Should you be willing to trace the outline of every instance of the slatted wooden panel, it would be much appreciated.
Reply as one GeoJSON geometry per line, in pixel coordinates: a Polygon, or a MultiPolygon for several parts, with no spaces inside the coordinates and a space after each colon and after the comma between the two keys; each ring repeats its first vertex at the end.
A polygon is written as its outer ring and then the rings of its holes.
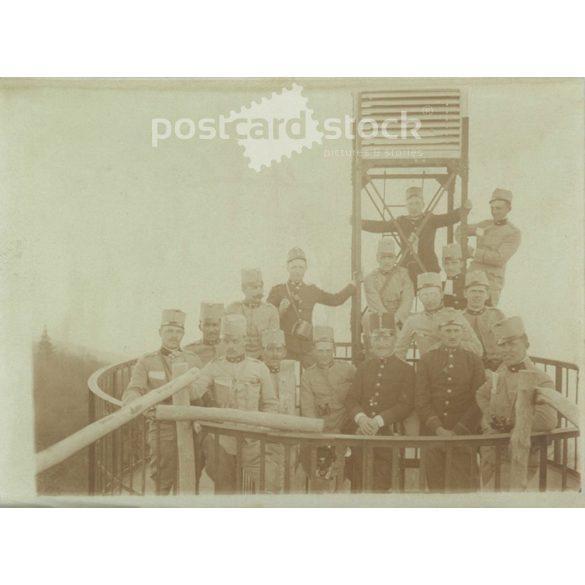
{"type": "Polygon", "coordinates": [[[427,160],[440,159],[461,159],[462,135],[462,118],[464,114],[464,97],[460,90],[424,90],[410,91],[402,90],[361,92],[359,98],[358,124],[361,124],[360,141],[361,154],[364,159],[411,160],[414,158],[427,160]],[[416,131],[419,137],[414,136],[411,130],[416,128],[418,119],[420,126],[416,131]]]}

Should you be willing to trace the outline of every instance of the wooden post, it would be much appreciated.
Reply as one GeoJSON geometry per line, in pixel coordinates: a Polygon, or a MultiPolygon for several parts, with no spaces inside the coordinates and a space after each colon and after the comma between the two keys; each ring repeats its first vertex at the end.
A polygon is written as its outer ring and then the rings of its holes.
{"type": "MultiPolygon", "coordinates": [[[[192,424],[188,421],[177,421],[176,424],[178,459],[178,479],[177,494],[185,494],[194,495],[196,491],[195,456],[193,430],[192,424]]],[[[190,406],[190,399],[188,389],[184,388],[172,396],[173,405],[178,406],[190,406]]],[[[174,379],[187,371],[188,363],[176,363],[172,365],[172,374],[174,379]]]]}
{"type": "Polygon", "coordinates": [[[517,390],[515,406],[515,424],[511,435],[510,444],[511,458],[510,481],[510,490],[516,490],[523,491],[527,488],[528,472],[528,462],[530,453],[531,441],[531,434],[534,411],[534,397],[536,392],[534,388],[521,388],[517,390]]]}

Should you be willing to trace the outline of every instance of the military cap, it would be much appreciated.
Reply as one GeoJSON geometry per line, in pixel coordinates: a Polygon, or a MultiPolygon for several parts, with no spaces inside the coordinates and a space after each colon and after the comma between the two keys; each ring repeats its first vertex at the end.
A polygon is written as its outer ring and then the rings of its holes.
{"type": "Polygon", "coordinates": [[[441,278],[439,273],[431,272],[418,274],[417,279],[417,290],[429,287],[436,287],[442,290],[442,283],[441,278]]]}
{"type": "Polygon", "coordinates": [[[294,247],[288,252],[287,259],[287,263],[288,263],[297,259],[301,259],[302,260],[307,261],[305,253],[300,247],[294,247]]]}
{"type": "Polygon", "coordinates": [[[224,304],[220,303],[202,302],[200,306],[200,320],[202,321],[206,319],[220,320],[224,313],[224,304]]]}
{"type": "Polygon", "coordinates": [[[285,339],[284,332],[280,329],[273,329],[269,330],[265,330],[262,334],[262,343],[263,347],[267,347],[268,345],[272,345],[285,346],[285,339]]]}
{"type": "Polygon", "coordinates": [[[470,271],[466,273],[465,280],[465,288],[473,286],[485,286],[487,289],[489,286],[489,282],[486,275],[484,271],[470,271]]]}
{"type": "Polygon", "coordinates": [[[461,246],[457,243],[450,243],[443,246],[443,259],[451,258],[452,259],[462,259],[462,253],[461,246]]]}
{"type": "Polygon", "coordinates": [[[506,201],[511,204],[512,202],[513,195],[511,191],[499,188],[496,188],[492,194],[490,202],[498,200],[506,201]]]}
{"type": "Polygon", "coordinates": [[[168,309],[162,311],[161,322],[161,326],[174,326],[184,328],[185,319],[186,315],[183,311],[175,309],[168,309]]]}
{"type": "Polygon", "coordinates": [[[334,331],[332,327],[326,326],[315,326],[313,329],[313,340],[315,343],[325,341],[334,342],[334,331]]]}
{"type": "Polygon", "coordinates": [[[459,311],[453,308],[445,308],[439,312],[438,317],[437,324],[439,328],[450,325],[457,325],[463,328],[464,324],[464,319],[465,319],[459,311]]]}
{"type": "Polygon", "coordinates": [[[372,335],[375,331],[382,331],[382,330],[394,332],[395,328],[395,324],[394,315],[391,313],[371,313],[369,316],[369,328],[372,335]]]}
{"type": "Polygon", "coordinates": [[[521,318],[516,316],[514,316],[502,320],[494,324],[492,328],[496,339],[496,343],[500,345],[508,341],[514,340],[526,335],[523,322],[521,318]]]}
{"type": "Polygon", "coordinates": [[[406,200],[410,199],[412,197],[418,197],[422,199],[423,197],[423,192],[422,188],[414,186],[406,189],[406,200]]]}
{"type": "Polygon", "coordinates": [[[396,251],[394,239],[387,237],[379,240],[377,251],[379,255],[389,254],[387,255],[395,255],[396,251]]]}
{"type": "Polygon", "coordinates": [[[247,334],[247,322],[245,316],[238,314],[227,314],[222,317],[221,322],[221,335],[224,336],[228,335],[233,336],[242,336],[247,334]]]}
{"type": "Polygon", "coordinates": [[[254,284],[262,282],[262,275],[260,269],[256,268],[252,268],[250,269],[242,269],[241,273],[241,277],[242,285],[249,284],[254,284]]]}

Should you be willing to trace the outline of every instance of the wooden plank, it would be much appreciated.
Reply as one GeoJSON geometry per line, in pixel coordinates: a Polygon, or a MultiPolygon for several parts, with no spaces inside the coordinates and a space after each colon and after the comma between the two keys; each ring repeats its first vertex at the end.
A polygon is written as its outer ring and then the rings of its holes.
{"type": "Polygon", "coordinates": [[[325,422],[321,419],[252,411],[246,411],[228,408],[185,406],[175,406],[159,405],[156,409],[156,417],[161,420],[215,422],[233,423],[286,431],[316,433],[322,433],[325,422]]]}
{"type": "MultiPolygon", "coordinates": [[[[190,421],[177,421],[176,424],[178,459],[178,477],[177,494],[185,494],[194,495],[196,491],[195,456],[193,426],[190,421]]],[[[184,388],[172,396],[172,401],[174,406],[190,406],[190,399],[188,389],[184,388]]],[[[173,379],[176,379],[187,371],[187,363],[179,363],[172,366],[173,379]]]]}
{"type": "Polygon", "coordinates": [[[534,411],[534,402],[535,388],[519,388],[517,392],[515,406],[515,424],[510,438],[511,456],[510,489],[524,491],[527,486],[528,460],[529,459],[531,443],[531,433],[534,411]]]}
{"type": "Polygon", "coordinates": [[[200,369],[193,368],[178,378],[150,392],[103,418],[94,422],[46,449],[36,454],[36,473],[39,473],[59,463],[135,418],[147,410],[176,393],[193,382],[199,375],[200,369]]]}
{"type": "Polygon", "coordinates": [[[537,403],[544,403],[549,405],[554,408],[574,425],[579,429],[580,421],[580,415],[578,406],[574,403],[563,396],[561,393],[554,389],[539,387],[535,387],[537,392],[536,399],[537,403]]]}

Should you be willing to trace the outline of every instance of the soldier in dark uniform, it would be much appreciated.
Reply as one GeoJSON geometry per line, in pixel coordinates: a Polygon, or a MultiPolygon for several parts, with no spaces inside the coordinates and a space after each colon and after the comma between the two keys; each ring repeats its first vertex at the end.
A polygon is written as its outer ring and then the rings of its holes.
{"type": "Polygon", "coordinates": [[[201,362],[205,365],[217,357],[222,357],[225,353],[225,347],[220,338],[220,327],[221,319],[224,313],[224,305],[220,303],[201,302],[200,311],[199,329],[202,333],[201,339],[185,346],[185,350],[195,354],[201,359],[201,362]]]}
{"type": "MultiPolygon", "coordinates": [[[[346,400],[346,407],[351,423],[347,432],[371,436],[376,435],[392,435],[394,425],[404,420],[414,408],[414,368],[392,354],[395,341],[395,322],[393,313],[370,314],[370,342],[374,356],[361,364],[358,368],[346,400]]],[[[373,492],[383,492],[391,488],[391,479],[392,451],[388,449],[375,449],[373,467],[373,492]]],[[[360,491],[362,487],[362,452],[357,448],[352,450],[352,491],[360,491]]]]}
{"type": "MultiPolygon", "coordinates": [[[[161,340],[161,347],[158,351],[146,354],[139,359],[133,369],[131,378],[122,398],[123,403],[128,403],[150,391],[167,383],[175,376],[175,372],[181,373],[194,367],[202,368],[202,363],[197,355],[181,350],[180,343],[184,335],[185,312],[177,310],[163,310],[159,333],[161,340]]],[[[158,430],[152,414],[147,414],[147,441],[150,453],[150,476],[155,484],[156,493],[160,495],[170,494],[176,484],[177,468],[177,449],[176,426],[174,422],[160,421],[158,430]]],[[[168,398],[160,404],[172,404],[172,399],[168,398]]]]}
{"type": "MultiPolygon", "coordinates": [[[[442,437],[473,434],[479,431],[481,412],[476,401],[476,392],[485,381],[485,372],[481,358],[476,354],[462,348],[463,323],[464,317],[455,309],[445,309],[439,324],[441,346],[423,355],[417,366],[415,404],[422,426],[422,434],[442,437]]],[[[451,464],[448,477],[446,467],[446,447],[428,447],[423,450],[424,466],[428,488],[432,491],[471,491],[479,488],[479,477],[475,449],[464,447],[451,448],[451,464]]]]}
{"type": "Polygon", "coordinates": [[[338,293],[329,293],[312,284],[306,284],[303,280],[307,267],[307,262],[305,254],[302,249],[295,247],[289,251],[287,261],[287,269],[289,273],[289,280],[285,283],[274,286],[270,291],[267,301],[271,303],[278,309],[280,316],[280,327],[285,333],[288,359],[299,360],[304,368],[314,363],[314,359],[311,354],[313,345],[310,331],[312,320],[313,309],[315,304],[323,304],[329,306],[338,306],[344,303],[357,289],[357,283],[353,281],[338,293]]]}
{"type": "Polygon", "coordinates": [[[439,264],[435,251],[435,237],[437,229],[455,224],[468,214],[471,208],[471,201],[466,201],[465,206],[445,214],[433,214],[429,212],[425,213],[422,188],[417,187],[411,187],[406,190],[406,206],[408,214],[389,221],[379,220],[362,220],[362,230],[377,233],[397,233],[401,239],[401,247],[406,251],[400,264],[408,269],[411,280],[416,286],[416,276],[422,272],[440,272],[439,264]],[[409,244],[415,250],[425,269],[421,269],[409,248],[409,244]],[[407,240],[405,242],[400,234],[400,230],[407,240]]]}
{"type": "Polygon", "coordinates": [[[466,305],[466,300],[464,292],[465,288],[464,276],[462,272],[464,266],[461,248],[459,244],[453,243],[444,246],[442,255],[443,263],[443,268],[446,275],[446,279],[443,283],[443,302],[444,306],[459,310],[463,310],[466,305]]]}

